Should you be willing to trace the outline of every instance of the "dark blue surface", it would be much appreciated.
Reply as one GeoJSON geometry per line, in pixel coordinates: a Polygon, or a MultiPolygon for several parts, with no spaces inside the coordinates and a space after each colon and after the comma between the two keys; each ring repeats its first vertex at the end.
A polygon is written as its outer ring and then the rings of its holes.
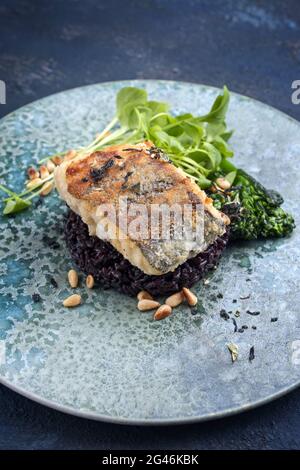
{"type": "MultiPolygon", "coordinates": [[[[0,116],[38,98],[69,88],[97,82],[131,78],[151,78],[184,80],[220,86],[226,83],[230,89],[253,97],[270,104],[300,120],[300,107],[291,103],[291,82],[300,78],[300,9],[298,0],[281,1],[219,0],[156,0],[64,1],[2,0],[0,4],[0,79],[5,81],[7,86],[7,105],[0,105],[0,116]]],[[[169,428],[153,428],[127,427],[93,422],[65,415],[43,407],[17,395],[1,385],[0,390],[0,449],[132,449],[136,448],[233,449],[300,448],[300,390],[261,408],[233,417],[209,423],[169,428]]]]}

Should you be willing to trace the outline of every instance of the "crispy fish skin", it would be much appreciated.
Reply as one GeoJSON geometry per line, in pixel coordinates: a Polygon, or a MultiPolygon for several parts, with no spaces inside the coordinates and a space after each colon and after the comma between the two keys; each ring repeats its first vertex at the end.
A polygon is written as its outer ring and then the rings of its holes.
{"type": "MultiPolygon", "coordinates": [[[[89,228],[90,235],[97,235],[102,238],[104,227],[115,228],[118,236],[109,240],[112,245],[128,260],[147,274],[158,275],[173,271],[189,258],[206,249],[215,239],[223,234],[229,221],[228,217],[215,209],[210,200],[198,185],[172,164],[165,155],[150,142],[146,142],[136,145],[125,145],[113,146],[83,157],[77,157],[70,161],[63,162],[55,171],[55,178],[56,186],[61,196],[75,213],[80,215],[89,228]],[[184,240],[160,238],[160,232],[156,237],[144,239],[133,239],[127,234],[122,233],[122,229],[117,222],[99,210],[99,206],[106,204],[112,204],[118,213],[120,197],[127,198],[128,207],[132,204],[140,204],[145,205],[149,213],[152,205],[178,205],[182,207],[187,204],[194,206],[201,205],[204,209],[204,241],[200,245],[184,240]]],[[[130,217],[126,223],[131,223],[130,217]]]]}

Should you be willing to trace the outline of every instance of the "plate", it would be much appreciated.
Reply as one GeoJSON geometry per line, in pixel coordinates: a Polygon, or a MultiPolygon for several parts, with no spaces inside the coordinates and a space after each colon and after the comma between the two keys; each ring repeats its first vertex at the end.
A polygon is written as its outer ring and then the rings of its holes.
{"type": "MultiPolygon", "coordinates": [[[[61,302],[70,292],[65,276],[72,263],[65,247],[62,233],[65,205],[53,194],[32,210],[1,220],[0,293],[0,370],[1,382],[16,391],[36,401],[71,414],[107,421],[131,424],[165,424],[205,420],[242,411],[274,399],[300,384],[300,327],[299,316],[300,294],[300,237],[298,228],[290,238],[235,244],[227,249],[217,270],[209,274],[209,284],[200,283],[194,288],[200,300],[199,314],[192,315],[186,306],[179,307],[172,316],[160,322],[153,322],[151,314],[137,312],[136,301],[112,290],[95,289],[87,292],[82,276],[80,291],[85,302],[76,309],[64,309],[61,302]],[[235,332],[233,322],[220,317],[221,308],[241,312],[236,319],[239,328],[246,326],[243,333],[235,332]],[[239,359],[232,364],[227,345],[230,341],[239,346],[239,359]],[[38,292],[43,300],[34,304],[31,295],[38,292]],[[249,351],[254,345],[255,359],[249,362],[249,351]],[[247,310],[261,312],[256,316],[248,315],[247,310]]],[[[0,120],[1,179],[9,186],[22,188],[26,167],[53,152],[86,144],[113,117],[115,96],[120,87],[131,85],[147,88],[151,98],[170,102],[175,112],[205,113],[219,90],[205,85],[156,80],[103,83],[75,89],[47,97],[22,108],[0,120]]],[[[228,118],[228,125],[236,130],[231,141],[238,164],[269,187],[277,189],[285,195],[285,205],[294,215],[299,226],[300,191],[299,186],[300,124],[277,110],[244,96],[232,94],[228,118]]]]}

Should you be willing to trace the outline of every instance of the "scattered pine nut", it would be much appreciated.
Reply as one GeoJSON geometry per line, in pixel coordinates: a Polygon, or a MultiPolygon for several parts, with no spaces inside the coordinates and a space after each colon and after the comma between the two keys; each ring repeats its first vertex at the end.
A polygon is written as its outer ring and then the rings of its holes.
{"type": "Polygon", "coordinates": [[[220,177],[216,179],[216,183],[221,189],[226,190],[230,189],[231,185],[231,183],[227,180],[225,179],[227,178],[220,177]]]}
{"type": "Polygon", "coordinates": [[[42,187],[41,196],[45,196],[49,194],[52,190],[54,188],[54,184],[53,181],[47,181],[42,187]]]}
{"type": "Polygon", "coordinates": [[[90,289],[92,289],[94,286],[94,277],[90,274],[89,274],[86,279],[86,286],[90,289]]]}
{"type": "Polygon", "coordinates": [[[140,291],[137,295],[137,298],[139,301],[145,299],[153,300],[153,298],[148,292],[143,290],[144,291],[140,291]]]}
{"type": "Polygon", "coordinates": [[[40,169],[40,176],[42,180],[43,178],[43,180],[49,177],[49,173],[48,169],[45,165],[41,165],[39,171],[40,169]]]}
{"type": "Polygon", "coordinates": [[[63,162],[63,158],[61,156],[57,155],[53,156],[55,157],[52,157],[51,161],[52,159],[52,161],[55,165],[59,165],[63,162]]]}
{"type": "Polygon", "coordinates": [[[207,279],[205,279],[203,283],[205,284],[203,285],[209,285],[210,283],[211,282],[207,279]]]}
{"type": "Polygon", "coordinates": [[[218,191],[218,186],[217,188],[216,184],[211,184],[213,185],[209,188],[210,192],[215,193],[218,191]]]}
{"type": "Polygon", "coordinates": [[[46,164],[47,168],[50,174],[51,173],[54,171],[56,165],[52,162],[53,161],[49,159],[46,164]]]}
{"type": "Polygon", "coordinates": [[[78,306],[81,302],[81,296],[77,294],[74,294],[70,296],[63,301],[63,305],[66,307],[73,307],[78,306]]]}
{"type": "Polygon", "coordinates": [[[33,167],[29,167],[27,171],[28,176],[30,180],[33,180],[40,177],[39,172],[33,167]]]}
{"type": "Polygon", "coordinates": [[[167,298],[165,304],[171,307],[176,307],[182,303],[184,299],[184,296],[182,292],[178,292],[174,294],[167,298]]]}
{"type": "Polygon", "coordinates": [[[42,179],[40,178],[36,178],[31,180],[26,184],[27,189],[34,189],[41,185],[42,183],[42,179]]]}
{"type": "Polygon", "coordinates": [[[140,311],[146,311],[154,309],[160,306],[159,302],[153,300],[147,299],[143,299],[139,301],[137,307],[140,311]]]}
{"type": "Polygon", "coordinates": [[[235,362],[238,358],[238,346],[233,343],[229,343],[228,345],[227,343],[227,347],[231,355],[232,362],[235,362]]]}
{"type": "Polygon", "coordinates": [[[70,269],[68,273],[68,279],[69,283],[72,288],[76,288],[78,285],[78,275],[77,273],[74,269],[70,269]]]}
{"type": "Polygon", "coordinates": [[[161,320],[167,317],[172,313],[172,309],[171,306],[164,304],[165,305],[161,305],[156,311],[153,317],[154,320],[161,320]]]}
{"type": "Polygon", "coordinates": [[[78,153],[73,149],[71,150],[70,150],[66,153],[65,158],[66,161],[72,160],[76,155],[78,153]]]}
{"type": "Polygon", "coordinates": [[[198,300],[195,294],[189,290],[190,289],[184,287],[182,290],[183,293],[185,298],[190,306],[195,306],[197,304],[198,300]]]}
{"type": "Polygon", "coordinates": [[[226,214],[221,212],[220,214],[222,219],[223,219],[223,221],[225,225],[229,225],[230,223],[230,219],[226,214]]]}

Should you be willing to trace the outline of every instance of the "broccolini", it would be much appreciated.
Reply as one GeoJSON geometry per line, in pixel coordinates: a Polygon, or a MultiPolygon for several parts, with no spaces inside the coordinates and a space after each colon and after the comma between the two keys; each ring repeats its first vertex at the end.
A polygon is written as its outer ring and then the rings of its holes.
{"type": "MultiPolygon", "coordinates": [[[[293,217],[284,211],[281,206],[283,199],[280,194],[272,190],[268,190],[251,176],[241,169],[238,169],[232,187],[227,191],[218,190],[211,194],[215,207],[224,211],[231,217],[231,239],[238,239],[248,240],[260,238],[266,238],[283,237],[289,235],[293,230],[295,226],[293,217]]],[[[230,164],[231,170],[234,165],[230,164]]]]}

